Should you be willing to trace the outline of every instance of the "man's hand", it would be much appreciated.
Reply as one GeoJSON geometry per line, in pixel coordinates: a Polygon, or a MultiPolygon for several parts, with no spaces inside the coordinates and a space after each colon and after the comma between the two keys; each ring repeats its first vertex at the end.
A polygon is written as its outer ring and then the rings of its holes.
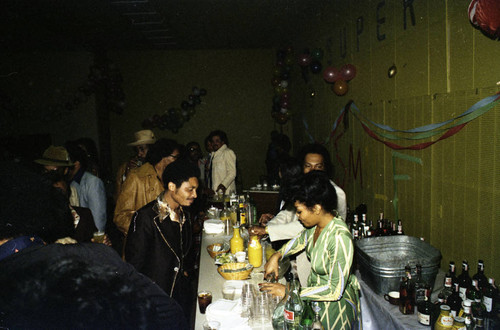
{"type": "Polygon", "coordinates": [[[269,213],[264,213],[266,214],[262,214],[259,220],[259,222],[261,225],[265,225],[275,216],[269,213]]]}

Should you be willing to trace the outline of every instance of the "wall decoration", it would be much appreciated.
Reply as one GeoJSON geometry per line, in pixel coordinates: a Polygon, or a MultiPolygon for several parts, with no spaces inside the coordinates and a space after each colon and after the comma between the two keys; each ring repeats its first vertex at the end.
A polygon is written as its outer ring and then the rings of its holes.
{"type": "Polygon", "coordinates": [[[411,180],[410,176],[406,174],[398,174],[396,167],[396,160],[401,159],[419,164],[419,165],[423,165],[422,159],[394,151],[392,152],[393,174],[394,196],[392,201],[394,209],[395,219],[399,219],[399,209],[398,186],[398,181],[405,180],[411,180]]]}
{"type": "MultiPolygon", "coordinates": [[[[360,123],[365,131],[371,138],[384,144],[394,150],[421,150],[426,148],[459,132],[468,123],[487,112],[500,103],[500,91],[477,102],[466,111],[454,118],[438,123],[431,124],[406,130],[398,129],[393,128],[387,125],[376,123],[365,117],[357,106],[351,101],[341,110],[333,125],[330,133],[323,143],[325,144],[329,142],[330,138],[334,136],[339,124],[347,113],[351,113],[360,123]],[[392,140],[419,140],[426,139],[440,135],[440,137],[433,141],[419,143],[407,146],[403,146],[390,141],[385,141],[385,139],[392,140]],[[369,128],[373,126],[377,128],[369,128]]],[[[314,139],[310,133],[307,123],[303,117],[303,123],[307,133],[312,143],[314,139]]]]}
{"type": "Polygon", "coordinates": [[[472,24],[492,39],[496,39],[500,38],[500,1],[496,0],[472,0],[468,8],[469,19],[472,24]]]}
{"type": "MultiPolygon", "coordinates": [[[[294,62],[293,47],[289,47],[287,48],[278,50],[276,54],[276,64],[273,70],[273,78],[271,79],[271,83],[274,89],[274,94],[273,98],[271,115],[275,122],[281,125],[287,124],[290,114],[289,110],[290,106],[289,84],[291,71],[292,71],[292,66],[294,62]]],[[[310,57],[301,59],[305,62],[309,62],[310,57]]]]}
{"type": "Polygon", "coordinates": [[[207,93],[206,89],[193,86],[192,89],[192,94],[189,94],[187,98],[180,103],[180,108],[173,107],[169,108],[161,115],[156,114],[143,120],[142,125],[143,128],[149,129],[157,127],[162,130],[170,130],[174,133],[178,133],[179,129],[183,127],[184,123],[190,120],[196,114],[196,106],[202,103],[201,97],[206,95],[207,93]]]}

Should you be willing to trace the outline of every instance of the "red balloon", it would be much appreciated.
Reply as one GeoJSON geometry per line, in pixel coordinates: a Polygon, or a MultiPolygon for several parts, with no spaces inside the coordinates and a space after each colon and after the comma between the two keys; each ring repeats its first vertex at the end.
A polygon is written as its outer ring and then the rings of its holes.
{"type": "Polygon", "coordinates": [[[340,73],[338,69],[334,67],[329,66],[324,70],[323,75],[324,80],[329,83],[333,83],[340,79],[340,73]]]}
{"type": "Polygon", "coordinates": [[[496,38],[500,37],[500,2],[497,0],[472,0],[468,8],[469,18],[472,24],[473,24],[484,32],[491,37],[496,39],[496,38]]]}
{"type": "Polygon", "coordinates": [[[272,85],[272,86],[276,87],[277,85],[278,87],[281,81],[279,78],[275,77],[273,77],[271,81],[272,85]]]}
{"type": "Polygon", "coordinates": [[[332,87],[333,92],[337,95],[340,96],[344,95],[346,94],[348,90],[348,87],[347,83],[343,80],[337,80],[332,87]]]}
{"type": "Polygon", "coordinates": [[[275,118],[276,122],[282,125],[286,123],[288,119],[288,115],[285,113],[278,113],[275,118]]]}
{"type": "Polygon", "coordinates": [[[298,63],[299,65],[304,67],[309,65],[310,64],[312,59],[311,58],[309,54],[301,54],[298,59],[298,63]]]}
{"type": "Polygon", "coordinates": [[[340,70],[340,74],[342,79],[346,81],[349,81],[356,77],[356,69],[354,65],[350,64],[345,64],[347,65],[342,66],[340,70]]]}
{"type": "Polygon", "coordinates": [[[287,99],[283,99],[283,97],[280,103],[280,106],[283,108],[288,109],[289,107],[289,100],[287,99]]]}

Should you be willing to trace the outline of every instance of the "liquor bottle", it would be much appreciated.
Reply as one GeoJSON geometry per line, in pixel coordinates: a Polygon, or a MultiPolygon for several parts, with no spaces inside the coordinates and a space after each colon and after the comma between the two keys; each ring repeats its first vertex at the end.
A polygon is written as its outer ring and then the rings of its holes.
{"type": "Polygon", "coordinates": [[[358,220],[358,216],[359,215],[355,214],[351,230],[352,235],[354,240],[357,240],[359,237],[359,229],[358,220]]]}
{"type": "Polygon", "coordinates": [[[469,300],[474,301],[478,298],[480,298],[482,301],[482,294],[479,290],[477,280],[473,279],[475,280],[472,280],[472,284],[468,290],[467,289],[466,298],[469,300]]]}
{"type": "Polygon", "coordinates": [[[488,284],[488,280],[484,274],[484,264],[483,260],[478,260],[477,271],[477,273],[471,278],[477,280],[479,290],[482,291],[483,291],[487,288],[488,284]]]}
{"type": "Polygon", "coordinates": [[[363,213],[362,215],[362,219],[359,228],[359,234],[360,238],[364,238],[366,237],[367,225],[367,219],[366,214],[363,213]]]}
{"type": "Polygon", "coordinates": [[[453,283],[452,278],[449,273],[446,273],[444,283],[444,287],[441,291],[440,294],[444,295],[443,296],[444,301],[446,302],[448,298],[453,292],[453,286],[452,288],[453,283]]]}
{"type": "Polygon", "coordinates": [[[418,306],[423,303],[424,303],[427,292],[428,290],[430,293],[430,286],[423,280],[422,275],[422,267],[419,263],[416,266],[416,271],[414,283],[415,287],[414,293],[415,295],[415,305],[418,306]]]}
{"type": "Polygon", "coordinates": [[[312,330],[324,330],[324,328],[322,324],[320,315],[321,307],[320,307],[318,302],[313,302],[313,310],[315,314],[315,316],[314,321],[312,326],[312,330]]]}
{"type": "Polygon", "coordinates": [[[284,313],[284,317],[285,329],[290,330],[296,330],[300,329],[300,324],[302,313],[304,309],[304,304],[299,295],[300,288],[300,284],[298,280],[294,277],[290,290],[290,293],[287,300],[285,304],[284,313]]]}
{"type": "MultiPolygon", "coordinates": [[[[383,222],[380,218],[377,222],[377,227],[375,231],[375,236],[384,236],[383,223],[383,222]]],[[[381,213],[382,218],[383,217],[383,213],[381,213]]]]}
{"type": "Polygon", "coordinates": [[[292,281],[293,281],[293,277],[292,273],[289,272],[285,274],[286,283],[285,290],[285,295],[276,306],[273,313],[272,318],[272,325],[274,330],[281,330],[285,329],[284,318],[284,310],[286,302],[290,293],[290,289],[292,281]]]}
{"type": "Polygon", "coordinates": [[[463,316],[465,321],[466,329],[473,329],[474,327],[473,319],[471,311],[471,301],[467,299],[463,302],[463,306],[464,312],[462,315],[463,316]]]}
{"type": "Polygon", "coordinates": [[[436,330],[451,329],[453,325],[453,317],[450,313],[450,306],[446,305],[441,305],[440,308],[440,312],[439,316],[434,325],[434,329],[436,330]]]}
{"type": "Polygon", "coordinates": [[[431,324],[431,317],[432,309],[433,307],[427,294],[424,297],[424,302],[419,305],[418,306],[418,312],[417,314],[419,323],[424,324],[422,325],[430,326],[431,324]]]}
{"type": "Polygon", "coordinates": [[[488,279],[489,284],[485,290],[484,292],[483,299],[483,304],[485,305],[486,311],[487,313],[491,313],[494,305],[494,299],[496,295],[496,288],[494,284],[494,279],[489,277],[489,281],[488,279]]]}
{"type": "Polygon", "coordinates": [[[402,225],[402,221],[400,220],[398,220],[397,233],[395,234],[400,235],[404,235],[403,227],[402,225]]]}
{"type": "Polygon", "coordinates": [[[367,238],[375,236],[374,232],[375,232],[374,228],[373,227],[373,222],[370,220],[367,231],[366,232],[366,236],[367,238]]]}
{"type": "Polygon", "coordinates": [[[414,287],[413,282],[411,278],[411,269],[408,264],[405,268],[405,277],[402,277],[400,285],[400,303],[399,308],[402,314],[414,314],[414,287]]]}
{"type": "Polygon", "coordinates": [[[462,267],[462,273],[458,276],[457,280],[459,284],[459,289],[460,297],[464,300],[466,299],[466,295],[467,289],[469,289],[471,285],[471,279],[468,272],[469,266],[467,260],[463,260],[462,267]]]}
{"type": "Polygon", "coordinates": [[[454,292],[448,297],[446,305],[447,304],[450,308],[450,312],[453,316],[457,316],[459,313],[461,308],[462,300],[459,293],[459,287],[458,283],[454,283],[454,292]]]}
{"type": "Polygon", "coordinates": [[[479,318],[484,318],[484,317],[486,313],[486,309],[482,302],[482,294],[479,290],[477,282],[477,280],[472,280],[472,286],[470,290],[469,291],[469,298],[471,301],[471,311],[474,321],[476,321],[478,317],[479,318]]]}
{"type": "Polygon", "coordinates": [[[450,261],[449,265],[449,269],[446,275],[452,278],[452,288],[454,284],[457,283],[456,270],[455,262],[454,261],[450,261]]]}
{"type": "Polygon", "coordinates": [[[302,330],[308,330],[312,329],[312,327],[314,320],[314,313],[311,306],[311,302],[305,300],[304,305],[304,312],[303,312],[300,324],[302,330]]]}
{"type": "Polygon", "coordinates": [[[250,264],[254,266],[254,268],[258,268],[262,265],[263,257],[262,245],[261,244],[258,235],[254,235],[249,238],[251,239],[250,240],[248,246],[248,260],[250,264]]]}
{"type": "Polygon", "coordinates": [[[440,313],[440,306],[445,304],[445,300],[441,292],[438,295],[438,299],[434,304],[431,316],[431,324],[434,325],[440,313]]]}
{"type": "Polygon", "coordinates": [[[231,253],[234,254],[237,252],[244,251],[244,241],[242,237],[240,235],[240,227],[238,222],[233,228],[233,236],[230,241],[230,245],[231,253]]]}

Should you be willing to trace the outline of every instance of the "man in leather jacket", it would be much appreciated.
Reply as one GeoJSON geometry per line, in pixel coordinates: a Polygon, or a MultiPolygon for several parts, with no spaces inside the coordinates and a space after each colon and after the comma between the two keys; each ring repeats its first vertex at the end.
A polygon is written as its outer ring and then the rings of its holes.
{"type": "Polygon", "coordinates": [[[193,203],[197,196],[196,191],[198,184],[199,168],[185,160],[180,160],[169,165],[163,172],[162,179],[165,190],[157,198],[140,209],[134,215],[128,233],[125,248],[125,259],[139,271],[150,278],[181,305],[187,318],[189,319],[194,298],[189,281],[189,276],[192,272],[194,261],[194,252],[192,248],[192,229],[191,216],[187,208],[193,203]]]}

